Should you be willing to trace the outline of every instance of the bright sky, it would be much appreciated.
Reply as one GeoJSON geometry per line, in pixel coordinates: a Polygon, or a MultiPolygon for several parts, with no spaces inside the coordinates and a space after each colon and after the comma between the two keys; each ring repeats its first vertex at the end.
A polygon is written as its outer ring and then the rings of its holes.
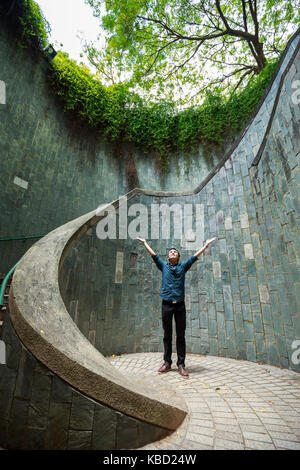
{"type": "Polygon", "coordinates": [[[83,57],[79,57],[82,50],[82,46],[80,40],[77,36],[81,34],[88,42],[92,41],[96,41],[98,35],[100,31],[99,24],[99,19],[95,18],[89,5],[85,4],[84,0],[35,0],[42,10],[46,19],[50,24],[52,31],[49,40],[56,50],[60,49],[69,53],[70,58],[87,63],[89,62],[83,57]]]}

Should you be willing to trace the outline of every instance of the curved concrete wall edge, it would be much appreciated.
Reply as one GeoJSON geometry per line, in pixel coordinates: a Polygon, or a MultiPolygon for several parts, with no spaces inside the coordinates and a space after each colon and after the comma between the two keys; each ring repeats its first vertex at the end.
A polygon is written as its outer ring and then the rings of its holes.
{"type": "Polygon", "coordinates": [[[173,430],[177,428],[186,415],[186,410],[160,399],[154,398],[153,391],[145,387],[133,383],[115,369],[92,345],[82,334],[75,324],[66,310],[60,295],[58,283],[58,267],[64,247],[73,236],[79,236],[100,218],[95,216],[95,210],[56,229],[32,246],[23,257],[16,269],[13,277],[9,304],[12,322],[17,334],[27,349],[52,371],[67,382],[73,387],[95,400],[127,415],[140,420],[166,429],[173,430]],[[48,256],[48,264],[42,264],[43,256],[48,256]],[[45,271],[47,279],[42,277],[45,271]],[[35,267],[40,271],[35,271],[35,267]]]}

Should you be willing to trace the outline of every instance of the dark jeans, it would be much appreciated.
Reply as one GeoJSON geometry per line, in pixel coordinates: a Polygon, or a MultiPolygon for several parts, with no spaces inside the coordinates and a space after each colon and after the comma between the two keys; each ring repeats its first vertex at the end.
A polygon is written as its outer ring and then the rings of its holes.
{"type": "Polygon", "coordinates": [[[172,353],[172,326],[173,314],[175,319],[176,333],[177,362],[177,366],[181,365],[185,367],[186,344],[185,341],[186,317],[186,310],[184,301],[175,304],[162,300],[162,323],[164,331],[164,336],[163,340],[164,344],[164,360],[170,364],[172,363],[171,357],[172,353]]]}

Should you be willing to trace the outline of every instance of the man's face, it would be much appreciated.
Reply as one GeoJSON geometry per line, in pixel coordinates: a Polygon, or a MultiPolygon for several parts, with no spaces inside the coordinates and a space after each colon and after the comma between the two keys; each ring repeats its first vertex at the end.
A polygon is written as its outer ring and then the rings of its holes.
{"type": "Polygon", "coordinates": [[[178,262],[179,256],[177,250],[173,249],[171,249],[168,254],[168,256],[171,264],[172,262],[174,263],[178,262]]]}

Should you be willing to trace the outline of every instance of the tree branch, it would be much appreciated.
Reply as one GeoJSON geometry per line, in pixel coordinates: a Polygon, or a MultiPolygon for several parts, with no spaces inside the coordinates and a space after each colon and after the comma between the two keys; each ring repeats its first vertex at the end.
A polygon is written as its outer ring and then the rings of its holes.
{"type": "Polygon", "coordinates": [[[179,39],[193,41],[203,41],[220,37],[225,35],[229,33],[227,31],[214,34],[209,34],[201,36],[189,36],[183,35],[172,29],[166,24],[164,23],[160,20],[153,18],[149,18],[141,16],[137,17],[146,21],[152,22],[159,25],[164,29],[170,33],[171,37],[175,37],[179,39]]]}
{"type": "MultiPolygon", "coordinates": [[[[215,81],[210,81],[205,87],[201,88],[198,92],[191,96],[191,99],[193,99],[198,95],[215,84],[223,83],[226,79],[231,77],[231,76],[235,75],[245,69],[243,68],[241,69],[239,69],[227,75],[226,75],[219,79],[213,80],[215,81]]],[[[251,70],[250,70],[246,72],[250,74],[251,72],[251,70]]],[[[227,88],[231,85],[229,84],[224,88],[227,88]]],[[[247,74],[244,74],[243,79],[244,79],[247,74]]],[[[241,79],[239,84],[240,86],[241,81],[241,79]]]]}
{"type": "Polygon", "coordinates": [[[220,1],[218,0],[216,0],[215,3],[219,14],[223,22],[226,29],[227,30],[229,31],[231,29],[223,13],[220,5],[220,1]]]}
{"type": "Polygon", "coordinates": [[[251,70],[247,70],[241,77],[239,81],[235,86],[232,91],[231,93],[231,97],[233,95],[242,82],[246,76],[252,73],[254,73],[252,67],[251,70]]]}
{"type": "Polygon", "coordinates": [[[256,1],[254,0],[255,5],[253,6],[252,0],[248,0],[250,12],[255,26],[255,37],[258,41],[259,28],[256,11],[257,11],[256,5],[256,1]]]}
{"type": "Polygon", "coordinates": [[[259,63],[258,55],[256,53],[251,42],[249,41],[247,41],[249,48],[257,63],[259,63]]]}
{"type": "Polygon", "coordinates": [[[243,16],[244,25],[245,31],[248,31],[247,22],[247,18],[246,9],[245,0],[242,0],[243,16]]]}
{"type": "Polygon", "coordinates": [[[149,56],[149,58],[155,55],[154,61],[150,65],[150,66],[146,71],[145,73],[148,74],[153,67],[156,62],[158,59],[159,55],[163,50],[179,40],[180,39],[176,38],[174,40],[168,43],[161,47],[160,48],[159,50],[149,56]]]}
{"type": "Polygon", "coordinates": [[[192,55],[189,56],[182,64],[178,65],[175,66],[169,73],[166,77],[167,80],[175,71],[175,70],[179,70],[179,69],[184,67],[188,61],[189,62],[193,58],[198,51],[200,47],[201,44],[198,44],[195,49],[192,55]]]}

